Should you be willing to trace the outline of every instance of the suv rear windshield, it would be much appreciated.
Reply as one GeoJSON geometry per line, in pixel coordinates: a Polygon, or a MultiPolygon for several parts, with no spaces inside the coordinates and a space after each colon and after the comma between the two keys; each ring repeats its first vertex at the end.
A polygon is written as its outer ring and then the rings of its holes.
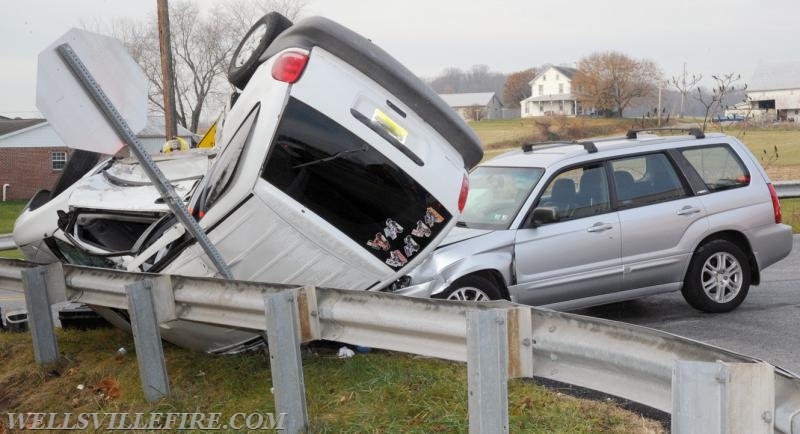
{"type": "Polygon", "coordinates": [[[262,175],[265,180],[324,219],[392,268],[400,269],[435,238],[451,219],[451,214],[424,188],[395,164],[365,141],[331,119],[299,100],[290,97],[272,144],[262,175]]]}

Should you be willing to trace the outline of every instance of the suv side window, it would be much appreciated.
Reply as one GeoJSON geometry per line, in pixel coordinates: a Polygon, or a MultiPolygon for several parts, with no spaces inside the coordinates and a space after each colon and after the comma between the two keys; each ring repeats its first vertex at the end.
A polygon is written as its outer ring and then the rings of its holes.
{"type": "Polygon", "coordinates": [[[564,221],[587,217],[608,212],[611,208],[609,197],[609,188],[605,170],[602,163],[594,163],[586,166],[570,169],[560,173],[551,179],[540,199],[537,206],[556,208],[558,215],[558,221],[564,221]]]}
{"type": "Polygon", "coordinates": [[[686,196],[686,191],[677,173],[668,158],[663,153],[657,153],[624,158],[611,161],[617,204],[621,208],[629,208],[677,199],[686,196]]]}
{"type": "Polygon", "coordinates": [[[710,192],[746,186],[750,183],[750,175],[743,163],[730,147],[723,145],[715,145],[706,147],[685,149],[681,150],[682,154],[700,176],[710,192]]]}

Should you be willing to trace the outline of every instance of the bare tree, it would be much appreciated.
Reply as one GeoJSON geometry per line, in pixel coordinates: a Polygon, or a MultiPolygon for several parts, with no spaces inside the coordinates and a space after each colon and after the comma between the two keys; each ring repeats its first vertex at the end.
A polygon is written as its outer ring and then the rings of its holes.
{"type": "MultiPolygon", "coordinates": [[[[207,13],[203,13],[195,0],[180,0],[170,2],[170,19],[175,80],[176,108],[178,122],[195,133],[202,118],[220,109],[232,88],[226,78],[227,67],[233,52],[241,39],[256,19],[267,12],[277,11],[294,20],[308,3],[304,0],[237,0],[219,4],[207,13]]],[[[105,32],[122,40],[138,64],[142,67],[150,82],[149,100],[153,111],[164,113],[162,93],[163,89],[159,53],[157,21],[154,14],[143,21],[123,19],[112,21],[105,32]]]]}
{"type": "Polygon", "coordinates": [[[594,107],[606,112],[612,112],[622,118],[624,111],[633,101],[653,96],[661,78],[660,70],[654,62],[647,60],[637,60],[615,51],[595,53],[581,59],[578,64],[578,70],[573,79],[572,86],[573,92],[585,105],[594,107]]]}
{"type": "Polygon", "coordinates": [[[673,76],[670,81],[669,84],[679,92],[681,96],[681,100],[679,117],[683,119],[684,111],[684,103],[687,97],[692,90],[702,79],[702,74],[692,74],[691,79],[687,80],[685,68],[685,62],[684,64],[684,72],[681,77],[673,76]]]}
{"type": "MultiPolygon", "coordinates": [[[[701,87],[697,87],[697,93],[695,97],[703,106],[705,110],[702,128],[704,132],[711,116],[720,111],[724,111],[728,106],[728,100],[732,93],[739,91],[746,91],[747,85],[745,84],[737,88],[736,84],[741,78],[740,74],[730,73],[729,74],[711,75],[715,82],[715,86],[708,92],[701,87]]],[[[723,131],[724,127],[720,121],[720,129],[723,131]]]]}
{"type": "Polygon", "coordinates": [[[538,72],[537,68],[531,68],[526,70],[513,73],[509,75],[504,85],[502,95],[504,104],[518,109],[521,101],[531,96],[531,87],[530,83],[536,76],[538,72]]]}

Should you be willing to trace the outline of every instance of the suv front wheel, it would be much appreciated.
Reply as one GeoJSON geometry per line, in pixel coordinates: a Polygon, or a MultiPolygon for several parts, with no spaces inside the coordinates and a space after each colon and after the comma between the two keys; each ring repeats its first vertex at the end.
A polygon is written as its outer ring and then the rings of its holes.
{"type": "Polygon", "coordinates": [[[451,300],[470,301],[483,301],[498,300],[503,299],[496,284],[483,277],[475,275],[469,275],[456,280],[451,286],[441,293],[434,297],[451,300]]]}
{"type": "Polygon", "coordinates": [[[738,307],[746,297],[750,286],[751,274],[750,266],[746,256],[737,245],[727,240],[718,239],[710,241],[698,248],[693,257],[682,288],[682,293],[687,302],[693,307],[701,311],[715,313],[728,312],[738,307]]]}

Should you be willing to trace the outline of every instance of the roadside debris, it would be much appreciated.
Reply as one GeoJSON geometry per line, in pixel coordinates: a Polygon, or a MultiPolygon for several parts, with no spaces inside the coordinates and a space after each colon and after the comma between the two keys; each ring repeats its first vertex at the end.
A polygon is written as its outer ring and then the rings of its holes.
{"type": "Polygon", "coordinates": [[[343,346],[339,349],[338,354],[338,358],[348,358],[352,357],[356,354],[353,350],[346,346],[343,346]]]}

